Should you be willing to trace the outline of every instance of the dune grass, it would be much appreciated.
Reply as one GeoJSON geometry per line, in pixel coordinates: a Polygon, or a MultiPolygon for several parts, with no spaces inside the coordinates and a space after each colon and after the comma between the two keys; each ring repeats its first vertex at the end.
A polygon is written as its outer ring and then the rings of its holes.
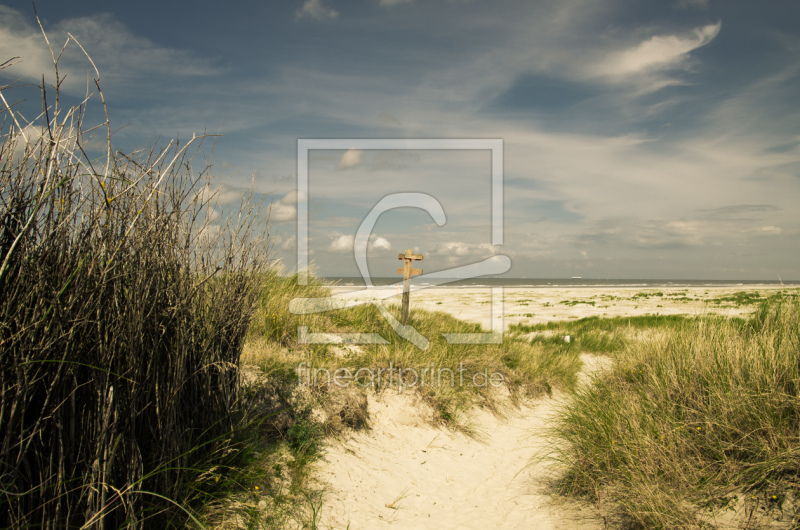
{"type": "Polygon", "coordinates": [[[615,367],[588,386],[577,390],[572,400],[565,406],[553,431],[557,453],[569,470],[561,485],[562,491],[610,501],[631,524],[643,528],[683,528],[713,525],[713,518],[726,508],[736,509],[746,518],[767,512],[797,524],[796,502],[800,463],[800,352],[800,305],[794,292],[773,296],[748,320],[713,317],[687,320],[645,340],[629,343],[615,354],[615,367]]]}
{"type": "Polygon", "coordinates": [[[225,215],[214,209],[207,167],[198,173],[192,168],[200,139],[154,145],[131,155],[114,151],[109,122],[88,126],[92,116],[108,116],[97,73],[91,93],[77,102],[59,91],[58,54],[53,54],[56,88],[42,86],[34,99],[43,101],[42,114],[30,123],[7,102],[32,87],[0,87],[3,114],[0,153],[0,527],[153,528],[182,527],[219,484],[212,470],[219,465],[235,466],[245,456],[237,433],[249,430],[254,421],[242,406],[237,366],[269,256],[265,238],[266,217],[248,199],[225,215]]]}

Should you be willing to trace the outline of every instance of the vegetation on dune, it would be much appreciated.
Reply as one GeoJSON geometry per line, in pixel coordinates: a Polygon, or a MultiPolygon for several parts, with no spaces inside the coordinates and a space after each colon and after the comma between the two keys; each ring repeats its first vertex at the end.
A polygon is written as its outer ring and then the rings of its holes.
{"type": "Polygon", "coordinates": [[[560,457],[570,469],[561,486],[565,492],[577,493],[612,502],[634,524],[644,528],[682,528],[713,524],[711,514],[725,508],[737,509],[745,519],[769,512],[797,525],[797,487],[800,474],[800,403],[798,399],[800,375],[800,306],[793,292],[766,301],[751,319],[700,318],[687,321],[649,339],[631,343],[615,353],[615,367],[588,387],[577,390],[573,400],[565,406],[553,433],[560,457]]]}
{"type": "Polygon", "coordinates": [[[531,345],[527,341],[508,338],[501,344],[449,344],[441,333],[467,333],[484,332],[479,325],[458,320],[447,314],[429,312],[412,308],[408,323],[431,342],[427,350],[423,350],[399,336],[372,304],[323,313],[296,315],[285,310],[293,297],[304,298],[318,297],[328,289],[314,281],[308,286],[298,285],[296,276],[286,277],[275,275],[268,282],[271,286],[264,293],[287,293],[276,296],[264,294],[250,330],[247,360],[259,366],[266,373],[294,371],[300,383],[326,393],[340,388],[381,390],[387,388],[403,391],[415,391],[439,412],[441,421],[450,427],[470,431],[464,412],[476,404],[493,408],[499,406],[497,388],[485,379],[495,373],[495,381],[502,381],[513,397],[534,396],[558,386],[567,388],[573,385],[580,366],[579,351],[563,352],[545,345],[531,345]],[[301,324],[312,332],[378,332],[388,344],[349,347],[345,344],[297,344],[297,328],[301,324]],[[337,369],[345,369],[360,377],[338,386],[328,375],[337,369]],[[271,342],[278,340],[285,348],[275,348],[271,342]],[[314,380],[308,380],[315,373],[319,376],[314,380]]]}
{"type": "Polygon", "coordinates": [[[545,344],[563,351],[575,351],[608,354],[621,351],[637,340],[641,340],[643,333],[674,328],[683,324],[690,319],[681,315],[641,315],[643,316],[602,318],[597,316],[565,321],[553,321],[535,324],[511,324],[509,331],[514,336],[528,338],[532,344],[545,344]],[[565,337],[569,337],[568,343],[565,337]]]}

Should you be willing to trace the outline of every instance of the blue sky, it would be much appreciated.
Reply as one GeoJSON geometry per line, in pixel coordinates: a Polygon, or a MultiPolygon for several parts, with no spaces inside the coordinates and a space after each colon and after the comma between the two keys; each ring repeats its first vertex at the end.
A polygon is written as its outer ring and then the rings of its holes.
{"type": "MultiPolygon", "coordinates": [[[[411,247],[425,254],[425,272],[468,264],[498,253],[512,258],[511,276],[548,277],[800,280],[800,3],[698,0],[634,1],[305,0],[270,2],[137,2],[38,0],[37,9],[51,41],[62,43],[70,31],[98,64],[118,147],[129,151],[153,141],[207,131],[225,134],[214,149],[214,172],[221,205],[234,203],[251,184],[272,202],[276,254],[290,269],[295,265],[297,138],[501,138],[504,143],[504,245],[491,246],[490,159],[488,151],[318,151],[309,158],[309,255],[322,275],[356,275],[351,242],[364,215],[387,193],[415,191],[432,194],[443,205],[448,221],[440,228],[420,209],[389,211],[378,221],[368,255],[373,276],[393,276],[399,251],[411,247]]],[[[52,70],[29,1],[0,3],[0,58],[19,56],[24,60],[1,73],[4,83],[20,78],[34,81],[52,70]]],[[[78,98],[84,90],[88,64],[72,45],[62,63],[67,95],[78,98]]],[[[12,93],[29,116],[41,103],[21,87],[12,93]]]]}

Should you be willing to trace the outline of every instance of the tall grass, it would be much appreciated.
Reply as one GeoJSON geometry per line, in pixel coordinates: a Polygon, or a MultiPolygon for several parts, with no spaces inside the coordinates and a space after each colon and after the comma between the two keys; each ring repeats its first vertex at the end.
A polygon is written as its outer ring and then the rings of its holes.
{"type": "Polygon", "coordinates": [[[330,288],[324,285],[320,279],[311,274],[307,274],[308,280],[306,285],[300,285],[298,273],[287,275],[282,274],[283,271],[276,267],[264,274],[263,279],[263,290],[254,315],[248,338],[254,340],[261,339],[276,342],[283,346],[297,345],[297,326],[301,325],[317,329],[324,329],[332,324],[330,315],[322,313],[302,315],[292,313],[288,310],[290,301],[296,298],[309,298],[324,297],[330,295],[330,288]]]}
{"type": "Polygon", "coordinates": [[[93,95],[68,107],[59,89],[58,58],[54,53],[56,88],[41,86],[42,115],[30,124],[9,103],[14,87],[1,87],[3,119],[0,152],[0,437],[0,527],[166,527],[196,492],[193,485],[199,466],[223,455],[238,421],[238,362],[268,256],[261,217],[246,201],[229,222],[215,220],[210,209],[206,169],[196,173],[192,161],[200,139],[156,145],[131,155],[113,151],[108,121],[94,128],[84,125],[93,104],[105,113],[98,75],[94,80],[93,95]]]}
{"type": "Polygon", "coordinates": [[[788,297],[767,302],[749,321],[707,318],[690,321],[672,331],[630,346],[616,355],[617,363],[610,372],[576,394],[573,401],[566,406],[554,431],[560,457],[570,469],[562,484],[563,490],[613,501],[632,522],[644,528],[672,528],[695,527],[710,521],[710,514],[724,507],[745,506],[752,516],[757,504],[767,511],[786,511],[783,518],[797,522],[795,508],[800,472],[800,302],[788,297]]]}

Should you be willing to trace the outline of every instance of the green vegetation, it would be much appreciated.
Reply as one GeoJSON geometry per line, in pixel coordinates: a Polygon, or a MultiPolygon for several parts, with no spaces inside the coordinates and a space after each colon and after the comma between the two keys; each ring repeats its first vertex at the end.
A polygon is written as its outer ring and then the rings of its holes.
{"type": "Polygon", "coordinates": [[[563,304],[569,306],[575,306],[579,304],[583,304],[588,305],[595,306],[595,301],[591,301],[573,300],[572,301],[568,300],[563,300],[565,301],[561,301],[558,303],[563,304]]]}
{"type": "Polygon", "coordinates": [[[626,329],[639,330],[651,328],[657,328],[674,327],[686,321],[688,317],[681,315],[641,315],[639,316],[624,316],[608,318],[601,318],[597,316],[586,317],[573,321],[552,321],[534,324],[512,324],[509,328],[510,332],[517,334],[544,331],[560,331],[574,335],[589,331],[598,330],[610,332],[626,329]]]}
{"type": "Polygon", "coordinates": [[[574,399],[565,407],[553,432],[558,453],[569,470],[560,487],[563,491],[615,503],[628,521],[641,528],[693,528],[709,522],[710,511],[738,507],[751,517],[768,512],[781,513],[797,525],[797,486],[800,475],[800,407],[798,401],[800,374],[799,302],[791,296],[777,296],[762,306],[751,319],[698,318],[672,324],[643,341],[635,341],[616,351],[614,368],[574,394],[574,399]]]}
{"type": "Polygon", "coordinates": [[[688,318],[678,315],[665,316],[651,315],[644,316],[603,318],[595,316],[574,320],[556,321],[534,324],[513,324],[508,328],[512,336],[519,338],[526,335],[532,344],[548,345],[561,351],[600,353],[608,354],[621,351],[640,338],[641,333],[648,330],[669,329],[683,324],[688,318]],[[570,337],[569,343],[564,339],[570,337]]]}
{"type": "Polygon", "coordinates": [[[718,304],[731,303],[738,307],[745,305],[754,305],[762,302],[766,299],[760,296],[760,292],[756,291],[752,292],[740,291],[729,296],[716,298],[707,300],[708,303],[718,304]]]}
{"type": "Polygon", "coordinates": [[[659,291],[660,292],[656,292],[644,291],[636,294],[631,298],[634,300],[641,298],[645,298],[646,299],[650,297],[664,297],[664,293],[659,291]]]}
{"type": "MultiPolygon", "coordinates": [[[[297,316],[286,310],[293,298],[328,297],[331,291],[311,275],[308,285],[300,285],[298,275],[283,276],[272,270],[262,277],[264,287],[249,329],[242,359],[248,410],[263,419],[258,428],[242,431],[252,436],[246,445],[250,459],[238,468],[225,468],[226,488],[221,488],[199,518],[210,527],[277,528],[289,524],[314,527],[323,492],[311,481],[325,436],[335,436],[347,430],[368,428],[366,392],[392,391],[415,392],[435,410],[434,422],[470,435],[477,435],[464,412],[478,405],[500,413],[510,404],[485,382],[485,375],[499,374],[511,394],[511,401],[551,391],[553,387],[572,388],[581,365],[578,352],[547,344],[531,344],[521,339],[506,340],[504,344],[448,344],[441,333],[465,333],[482,331],[478,325],[456,320],[448,315],[411,309],[409,323],[432,342],[424,351],[398,336],[376,308],[370,304],[343,310],[297,316]],[[369,332],[382,334],[388,345],[300,344],[297,339],[297,326],[306,326],[309,332],[369,332]],[[328,375],[338,370],[348,370],[354,377],[339,385],[328,375]]],[[[400,308],[390,307],[396,317],[400,308]]]]}
{"type": "Polygon", "coordinates": [[[270,269],[265,218],[247,197],[239,209],[223,211],[215,204],[207,168],[198,174],[191,168],[197,142],[157,145],[133,155],[114,152],[107,122],[104,156],[90,150],[97,129],[82,130],[92,100],[67,108],[63,98],[42,88],[42,100],[56,102],[44,111],[36,134],[22,134],[19,123],[28,123],[7,107],[0,149],[0,329],[2,402],[0,406],[0,527],[98,527],[165,528],[185,526],[271,528],[294,524],[314,528],[322,494],[309,481],[325,436],[368,426],[365,391],[395,387],[416,392],[438,412],[438,423],[472,434],[464,412],[475,405],[501,412],[501,400],[487,378],[505,383],[514,399],[574,385],[580,364],[577,353],[514,340],[501,344],[449,345],[441,333],[473,333],[481,328],[446,315],[413,310],[409,324],[432,341],[426,352],[398,336],[373,305],[310,315],[296,315],[286,310],[292,298],[329,296],[329,290],[313,278],[308,286],[270,269]],[[347,349],[345,345],[298,344],[298,325],[312,332],[374,332],[384,336],[389,344],[347,349]],[[303,380],[299,364],[320,370],[369,368],[379,376],[365,379],[363,373],[347,388],[338,388],[327,380],[303,380]]]}

